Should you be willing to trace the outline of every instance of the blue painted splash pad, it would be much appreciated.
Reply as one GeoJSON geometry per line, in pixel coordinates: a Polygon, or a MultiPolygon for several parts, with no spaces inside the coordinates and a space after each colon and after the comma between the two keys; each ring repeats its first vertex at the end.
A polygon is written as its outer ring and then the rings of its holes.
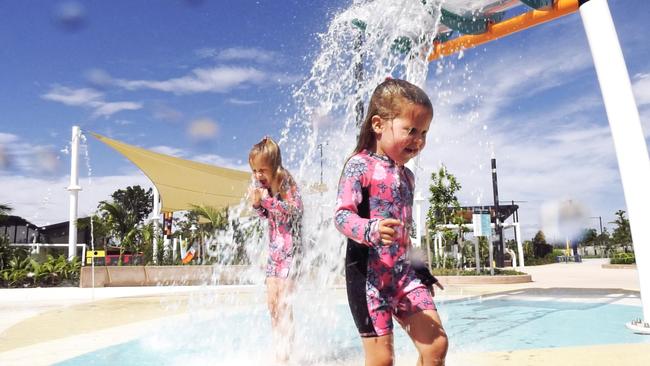
{"type": "MultiPolygon", "coordinates": [[[[598,302],[574,302],[547,300],[520,300],[493,298],[487,299],[438,302],[438,307],[450,339],[450,352],[483,352],[609,344],[650,343],[650,337],[634,334],[625,328],[624,323],[642,315],[641,306],[624,305],[598,302]]],[[[197,365],[268,364],[272,353],[268,314],[264,306],[248,306],[207,318],[197,319],[190,325],[172,321],[138,339],[95,351],[57,364],[61,366],[94,365],[197,365]]],[[[296,351],[299,364],[337,364],[359,359],[363,352],[346,304],[339,304],[321,314],[314,314],[309,306],[297,306],[295,310],[296,322],[296,351]]],[[[406,334],[400,329],[395,332],[396,355],[414,354],[415,350],[406,334]]]]}

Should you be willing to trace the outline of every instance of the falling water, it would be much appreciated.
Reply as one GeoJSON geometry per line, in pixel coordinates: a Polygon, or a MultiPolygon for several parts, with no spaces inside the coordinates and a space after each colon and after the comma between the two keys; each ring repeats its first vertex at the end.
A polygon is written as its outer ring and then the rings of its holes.
{"type": "MultiPolygon", "coordinates": [[[[84,161],[86,166],[87,172],[88,186],[90,187],[92,183],[92,168],[90,162],[90,157],[89,148],[86,135],[81,132],[80,139],[80,146],[83,153],[84,161]]],[[[94,242],[94,218],[97,214],[96,210],[89,218],[90,224],[90,236],[91,238],[90,249],[93,253],[95,251],[94,242]]],[[[93,255],[91,263],[91,281],[92,285],[91,290],[91,297],[94,301],[95,295],[95,259],[93,255]]],[[[82,261],[86,262],[86,258],[82,258],[82,261]]]]}
{"type": "MultiPolygon", "coordinates": [[[[428,58],[437,28],[441,2],[428,1],[425,5],[421,0],[376,0],[372,1],[355,1],[352,6],[338,13],[330,23],[326,33],[319,35],[320,48],[306,81],[293,92],[297,113],[287,120],[279,141],[284,157],[284,163],[298,180],[304,201],[302,266],[304,274],[300,281],[295,298],[296,312],[301,324],[327,324],[325,332],[317,341],[315,331],[297,327],[297,355],[302,363],[308,364],[337,355],[346,358],[341,339],[326,332],[350,326],[350,322],[342,318],[330,301],[326,301],[333,285],[343,286],[344,238],[336,230],[331,220],[339,175],[345,160],[354,147],[360,118],[374,88],[388,77],[404,79],[424,88],[429,65],[428,58]]],[[[212,279],[215,284],[225,283],[227,265],[237,258],[246,257],[249,265],[246,271],[239,273],[239,283],[263,283],[266,254],[266,230],[256,218],[231,221],[228,230],[218,232],[208,240],[208,251],[217,261],[212,279]],[[236,234],[247,229],[250,236],[240,248],[236,234]]],[[[229,214],[231,218],[239,218],[247,209],[242,206],[231,210],[229,214]]],[[[247,341],[260,344],[259,334],[252,334],[247,341]]],[[[249,320],[243,319],[243,327],[256,328],[246,323],[260,317],[251,316],[249,320]]],[[[242,302],[234,296],[230,300],[234,305],[242,302]]],[[[192,300],[197,303],[206,303],[204,298],[192,300]]],[[[235,347],[233,358],[241,357],[235,347]]],[[[264,297],[261,292],[256,295],[258,299],[264,297]]]]}

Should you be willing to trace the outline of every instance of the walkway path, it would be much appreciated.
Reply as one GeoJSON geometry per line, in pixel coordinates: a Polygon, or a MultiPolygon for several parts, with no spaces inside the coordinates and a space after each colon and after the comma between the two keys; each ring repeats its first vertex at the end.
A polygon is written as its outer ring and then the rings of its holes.
{"type": "MultiPolygon", "coordinates": [[[[253,304],[264,304],[265,299],[259,286],[231,286],[227,287],[147,287],[83,289],[78,288],[0,289],[0,365],[49,365],[97,349],[138,337],[163,320],[173,317],[187,317],[187,303],[197,299],[209,298],[212,303],[226,304],[233,296],[253,304]]],[[[473,285],[451,286],[437,296],[447,299],[501,293],[508,297],[519,290],[536,291],[551,297],[562,296],[564,289],[586,288],[579,301],[596,301],[607,294],[623,293],[622,300],[638,304],[638,279],[636,269],[602,269],[603,260],[587,260],[582,263],[563,263],[525,268],[534,280],[530,283],[506,285],[473,285]]],[[[522,350],[510,352],[455,354],[449,356],[448,365],[546,365],[553,363],[560,365],[650,365],[650,344],[612,345],[568,348],[522,350]]],[[[344,290],[334,289],[333,301],[345,301],[344,290]]],[[[415,359],[400,359],[398,365],[415,365],[415,359]]]]}

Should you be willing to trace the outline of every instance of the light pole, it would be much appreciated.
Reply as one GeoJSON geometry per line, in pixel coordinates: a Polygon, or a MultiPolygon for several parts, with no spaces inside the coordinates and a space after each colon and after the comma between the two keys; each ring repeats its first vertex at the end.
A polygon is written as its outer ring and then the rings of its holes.
{"type": "MultiPolygon", "coordinates": [[[[599,219],[599,222],[600,234],[597,241],[600,247],[601,246],[602,248],[602,239],[603,231],[602,220],[602,216],[593,216],[588,218],[595,219],[599,219]]],[[[597,254],[595,253],[594,253],[595,255],[597,254]]]]}
{"type": "Polygon", "coordinates": [[[600,216],[592,216],[594,217],[590,217],[588,218],[594,219],[598,218],[599,220],[600,235],[602,235],[603,231],[602,221],[602,217],[600,216]]]}

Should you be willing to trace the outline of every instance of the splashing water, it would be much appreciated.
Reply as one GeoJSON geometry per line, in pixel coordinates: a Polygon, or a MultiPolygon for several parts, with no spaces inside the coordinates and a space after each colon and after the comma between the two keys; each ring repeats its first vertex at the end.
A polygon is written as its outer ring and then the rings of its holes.
{"type": "Polygon", "coordinates": [[[315,58],[309,77],[292,95],[298,106],[296,115],[287,121],[280,142],[286,160],[285,165],[298,169],[294,173],[300,181],[305,203],[304,228],[306,249],[305,254],[308,267],[318,271],[314,279],[321,285],[333,284],[332,273],[341,274],[344,254],[343,239],[331,224],[338,180],[343,164],[355,145],[360,121],[363,117],[364,109],[375,87],[389,77],[404,79],[424,88],[429,64],[427,60],[438,24],[441,2],[430,2],[426,4],[419,0],[381,1],[357,1],[349,8],[336,15],[329,25],[327,33],[320,35],[320,52],[315,58]],[[318,177],[325,177],[323,182],[317,181],[318,177]]]}
{"type": "MultiPolygon", "coordinates": [[[[326,321],[330,329],[350,325],[349,321],[339,324],[334,307],[319,299],[326,299],[333,284],[343,285],[344,239],[333,226],[332,219],[338,178],[345,160],[355,145],[358,127],[364,108],[376,86],[388,77],[404,79],[424,88],[429,66],[427,59],[438,25],[441,2],[413,0],[354,1],[352,6],[338,13],[331,22],[326,33],[319,35],[321,46],[306,81],[292,92],[298,113],[287,120],[279,141],[284,157],[284,162],[299,183],[304,201],[302,267],[304,275],[298,284],[294,300],[296,308],[306,308],[310,310],[300,315],[302,324],[321,324],[326,321]]],[[[265,223],[255,219],[243,218],[229,221],[228,229],[217,233],[206,241],[208,253],[216,263],[212,275],[212,284],[228,283],[228,269],[234,263],[249,265],[238,274],[239,283],[263,284],[268,237],[265,223]]],[[[341,345],[323,339],[319,351],[310,347],[297,356],[303,363],[312,364],[328,354],[336,354],[341,345]]],[[[243,204],[230,210],[229,218],[240,218],[248,208],[243,204]]],[[[190,301],[196,304],[212,303],[210,299],[201,296],[190,301]]],[[[225,301],[236,305],[242,301],[234,295],[225,301]]],[[[244,328],[249,327],[246,319],[242,319],[244,328]]],[[[260,342],[251,335],[250,343],[260,342]]]]}

